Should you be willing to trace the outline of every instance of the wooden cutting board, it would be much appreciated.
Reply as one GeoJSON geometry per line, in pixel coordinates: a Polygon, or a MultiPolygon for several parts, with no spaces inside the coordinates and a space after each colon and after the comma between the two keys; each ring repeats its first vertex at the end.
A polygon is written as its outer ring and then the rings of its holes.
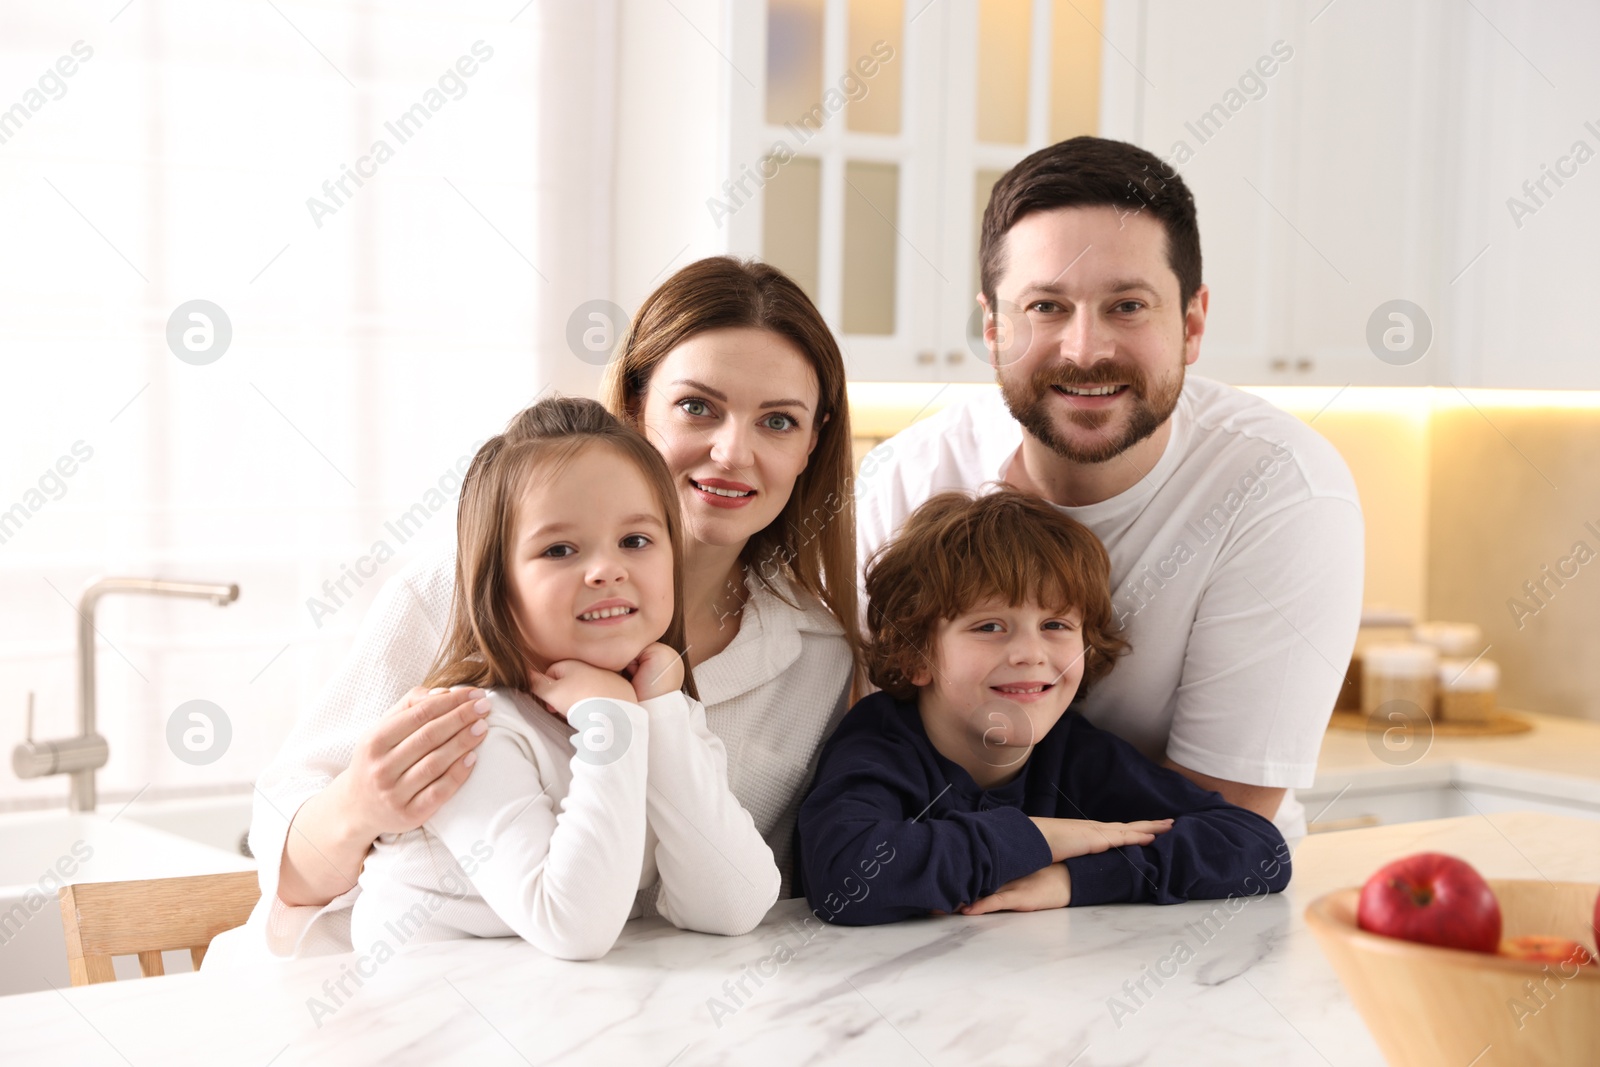
{"type": "MultiPolygon", "coordinates": [[[[1448,721],[1436,718],[1432,720],[1434,737],[1486,737],[1512,735],[1530,731],[1535,727],[1531,721],[1512,711],[1501,709],[1487,722],[1448,721]]],[[[1395,725],[1385,720],[1371,718],[1358,711],[1335,711],[1330,719],[1329,729],[1382,732],[1395,725]]]]}

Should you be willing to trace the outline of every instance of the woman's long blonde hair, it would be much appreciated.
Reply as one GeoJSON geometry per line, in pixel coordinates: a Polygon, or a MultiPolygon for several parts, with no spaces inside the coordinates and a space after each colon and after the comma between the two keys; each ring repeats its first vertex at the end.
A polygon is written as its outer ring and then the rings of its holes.
{"type": "Polygon", "coordinates": [[[771,265],[723,256],[701,259],[676,272],[644,301],[609,368],[603,392],[607,408],[641,432],[644,401],[654,369],[677,347],[701,333],[726,328],[759,328],[787,339],[805,355],[819,382],[818,441],[782,512],[767,527],[749,538],[740,560],[775,595],[783,596],[772,580],[780,573],[819,600],[842,626],[857,668],[862,661],[858,628],[851,438],[844,363],[836,340],[812,302],[792,280],[771,265]]]}
{"type": "Polygon", "coordinates": [[[607,447],[634,464],[651,488],[664,516],[672,555],[674,599],[670,625],[660,640],[684,659],[684,691],[698,698],[685,652],[685,629],[682,605],[683,569],[683,536],[677,496],[666,463],[654,446],[591,399],[556,397],[537,402],[514,417],[504,432],[488,440],[475,455],[462,487],[458,512],[455,584],[446,636],[423,684],[425,688],[459,685],[529,689],[528,649],[513,612],[509,585],[510,555],[516,540],[517,506],[526,488],[537,479],[555,478],[574,457],[587,448],[607,447]]]}

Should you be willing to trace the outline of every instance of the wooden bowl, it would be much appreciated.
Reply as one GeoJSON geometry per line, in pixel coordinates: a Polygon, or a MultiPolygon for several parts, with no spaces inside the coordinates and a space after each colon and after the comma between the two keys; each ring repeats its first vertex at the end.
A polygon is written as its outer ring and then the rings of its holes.
{"type": "MultiPolygon", "coordinates": [[[[1488,954],[1435,947],[1369,933],[1357,927],[1358,889],[1350,888],[1319,896],[1307,909],[1305,919],[1392,1067],[1555,1067],[1600,1063],[1600,965],[1576,967],[1520,961],[1488,954]]],[[[1592,949],[1596,945],[1591,925],[1598,886],[1537,880],[1489,880],[1503,913],[1503,939],[1536,934],[1572,939],[1592,949]]]]}

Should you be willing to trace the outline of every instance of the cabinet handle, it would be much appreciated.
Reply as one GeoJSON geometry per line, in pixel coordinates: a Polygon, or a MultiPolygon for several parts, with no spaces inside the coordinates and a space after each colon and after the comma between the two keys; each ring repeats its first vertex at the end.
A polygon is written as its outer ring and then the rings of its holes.
{"type": "Polygon", "coordinates": [[[964,360],[965,353],[958,349],[953,349],[947,352],[946,361],[949,364],[959,364],[964,360]]]}
{"type": "Polygon", "coordinates": [[[1304,372],[1312,370],[1314,365],[1312,360],[1305,358],[1297,359],[1295,366],[1297,371],[1304,372]]]}
{"type": "Polygon", "coordinates": [[[917,363],[925,365],[932,364],[936,361],[936,353],[930,350],[925,350],[917,353],[915,358],[917,363]]]}
{"type": "Polygon", "coordinates": [[[1275,358],[1270,361],[1269,366],[1272,371],[1286,371],[1289,366],[1288,360],[1283,358],[1275,358]]]}

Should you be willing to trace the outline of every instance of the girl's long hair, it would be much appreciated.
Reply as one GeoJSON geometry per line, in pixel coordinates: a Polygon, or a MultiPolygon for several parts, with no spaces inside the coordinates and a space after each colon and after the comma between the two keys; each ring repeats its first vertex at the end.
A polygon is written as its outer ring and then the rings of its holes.
{"type": "Polygon", "coordinates": [[[685,629],[682,605],[683,537],[677,496],[665,461],[651,444],[592,400],[557,396],[537,402],[514,417],[504,432],[488,440],[475,455],[462,486],[457,521],[457,552],[455,584],[446,636],[423,684],[425,688],[459,685],[529,689],[529,664],[526,646],[514,615],[510,593],[510,554],[515,543],[518,505],[526,488],[537,480],[558,477],[575,456],[587,448],[605,447],[633,463],[649,484],[664,515],[672,557],[674,599],[670,625],[660,640],[684,657],[684,692],[698,698],[685,653],[685,629]]]}
{"type": "Polygon", "coordinates": [[[699,334],[713,330],[744,327],[767,330],[788,340],[805,355],[819,382],[818,441],[781,514],[748,540],[740,561],[775,595],[783,596],[772,580],[781,573],[821,602],[842,626],[858,671],[862,661],[858,625],[851,437],[844,365],[840,349],[824,320],[805,293],[780,270],[764,263],[720,256],[702,259],[679,270],[650,295],[641,306],[607,373],[603,391],[607,407],[632,427],[642,430],[644,402],[654,370],[674,349],[699,334]]]}

